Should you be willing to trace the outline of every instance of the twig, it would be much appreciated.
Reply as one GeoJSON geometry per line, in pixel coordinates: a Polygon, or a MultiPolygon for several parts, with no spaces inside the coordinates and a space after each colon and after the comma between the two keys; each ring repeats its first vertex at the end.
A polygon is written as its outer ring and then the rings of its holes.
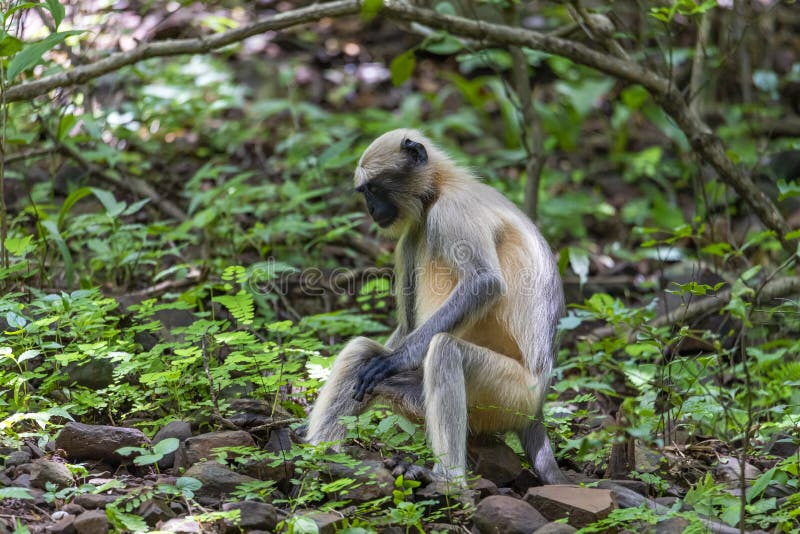
{"type": "Polygon", "coordinates": [[[241,430],[238,426],[222,416],[219,407],[218,399],[213,378],[210,372],[208,348],[208,330],[205,331],[201,339],[201,348],[204,370],[209,386],[209,391],[212,402],[212,419],[218,422],[226,428],[233,430],[241,430]]]}
{"type": "Polygon", "coordinates": [[[6,165],[8,164],[27,159],[31,159],[51,154],[56,150],[55,147],[44,147],[28,151],[9,155],[4,158],[4,162],[6,165]]]}
{"type": "Polygon", "coordinates": [[[192,54],[206,53],[268,31],[278,30],[328,17],[333,17],[356,13],[360,10],[360,0],[338,0],[330,3],[316,4],[274,15],[253,23],[207,37],[163,41],[144,44],[125,52],[114,53],[103,59],[76,68],[11,87],[6,91],[6,102],[29,100],[57,88],[62,88],[80,84],[148,58],[192,54]]]}
{"type": "MultiPolygon", "coordinates": [[[[715,296],[702,299],[684,307],[680,307],[656,318],[650,322],[651,326],[656,328],[689,321],[700,316],[718,311],[730,302],[731,296],[731,289],[726,289],[715,296]]],[[[800,292],[800,277],[785,277],[772,280],[766,283],[757,295],[758,300],[770,300],[775,298],[800,292]]],[[[613,326],[603,326],[592,331],[584,337],[593,340],[598,340],[613,335],[616,331],[613,326]]]]}

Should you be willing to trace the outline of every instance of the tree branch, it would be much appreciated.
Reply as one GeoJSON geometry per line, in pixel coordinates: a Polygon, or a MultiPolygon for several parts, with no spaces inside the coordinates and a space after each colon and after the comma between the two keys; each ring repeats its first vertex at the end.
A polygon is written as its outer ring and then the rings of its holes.
{"type": "Polygon", "coordinates": [[[723,143],[701,119],[691,110],[680,92],[670,80],[632,61],[616,57],[600,52],[580,43],[523,28],[516,28],[453,16],[415,7],[396,0],[386,0],[383,13],[390,17],[410,21],[420,22],[428,26],[446,30],[453,34],[496,43],[530,48],[561,56],[611,75],[625,82],[639,84],[646,88],[672,118],[688,139],[697,155],[716,170],[721,179],[731,186],[750,206],[766,227],[774,231],[789,255],[796,253],[796,244],[785,237],[791,229],[772,201],[755,185],[750,176],[746,174],[727,157],[723,143]]]}
{"type": "Polygon", "coordinates": [[[46,93],[54,89],[80,84],[127,66],[149,58],[190,54],[206,53],[268,31],[278,30],[308,22],[316,21],[325,17],[335,17],[360,12],[360,0],[336,0],[336,1],[313,5],[274,15],[244,26],[206,37],[163,41],[144,44],[125,52],[114,53],[103,59],[53,75],[7,88],[5,95],[5,102],[28,100],[46,93]]]}
{"type": "MultiPolygon", "coordinates": [[[[397,0],[385,0],[382,14],[391,18],[422,23],[430,27],[447,30],[452,34],[508,46],[526,47],[561,56],[613,76],[627,83],[639,84],[648,89],[687,137],[699,158],[713,167],[721,179],[731,186],[749,205],[765,226],[776,233],[784,248],[790,255],[796,252],[796,243],[785,238],[791,229],[774,204],[754,183],[750,177],[727,157],[723,143],[701,119],[690,109],[681,93],[671,81],[635,62],[595,50],[585,45],[549,34],[442,14],[428,9],[421,9],[397,0]]],[[[56,88],[79,84],[147,58],[186,54],[205,53],[266,31],[277,30],[327,17],[333,17],[356,13],[360,8],[361,0],[336,0],[278,14],[248,25],[207,37],[159,42],[142,45],[128,52],[117,53],[99,61],[64,72],[8,88],[4,95],[7,102],[30,99],[56,88]]]]}

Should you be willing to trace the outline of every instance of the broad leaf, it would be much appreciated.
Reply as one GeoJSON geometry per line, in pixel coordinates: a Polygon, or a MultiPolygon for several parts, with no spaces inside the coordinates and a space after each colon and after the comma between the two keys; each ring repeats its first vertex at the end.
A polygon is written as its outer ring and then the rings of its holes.
{"type": "Polygon", "coordinates": [[[8,65],[7,77],[10,82],[21,73],[39,62],[44,54],[58,44],[64,41],[67,37],[83,33],[82,29],[55,33],[37,42],[26,44],[20,52],[12,58],[8,65]]]}

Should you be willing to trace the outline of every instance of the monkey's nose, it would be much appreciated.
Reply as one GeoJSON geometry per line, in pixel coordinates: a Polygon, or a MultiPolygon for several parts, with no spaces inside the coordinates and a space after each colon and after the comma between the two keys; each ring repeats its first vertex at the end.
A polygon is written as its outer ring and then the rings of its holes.
{"type": "Polygon", "coordinates": [[[373,206],[369,206],[368,209],[368,211],[371,216],[374,215],[375,208],[373,206]]]}

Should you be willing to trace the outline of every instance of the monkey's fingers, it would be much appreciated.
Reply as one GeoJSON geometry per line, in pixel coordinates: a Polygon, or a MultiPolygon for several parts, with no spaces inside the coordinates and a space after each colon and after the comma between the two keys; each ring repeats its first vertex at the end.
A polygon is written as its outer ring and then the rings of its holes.
{"type": "Polygon", "coordinates": [[[376,386],[386,378],[391,375],[397,373],[397,366],[390,360],[386,358],[375,358],[367,364],[359,375],[356,387],[356,392],[352,398],[361,402],[366,394],[371,394],[376,386]]]}

